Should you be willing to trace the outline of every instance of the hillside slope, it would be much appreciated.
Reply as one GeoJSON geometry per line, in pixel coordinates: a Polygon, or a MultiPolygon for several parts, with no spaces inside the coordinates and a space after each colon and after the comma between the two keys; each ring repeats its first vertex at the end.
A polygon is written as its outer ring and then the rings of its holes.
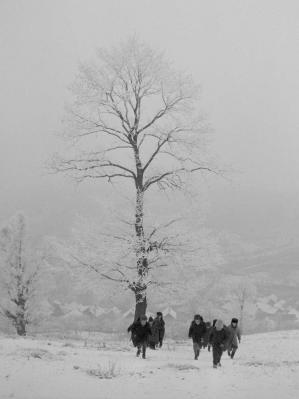
{"type": "Polygon", "coordinates": [[[299,331],[293,331],[245,336],[236,357],[233,361],[224,353],[221,369],[212,369],[211,353],[203,350],[198,361],[193,360],[192,346],[190,342],[181,343],[167,342],[162,350],[149,352],[146,360],[135,358],[135,349],[129,346],[127,342],[115,342],[103,343],[100,336],[94,341],[89,343],[51,340],[26,338],[19,339],[0,337],[0,399],[111,399],[136,397],[140,398],[175,399],[203,397],[207,399],[268,399],[295,399],[299,390],[299,331]],[[113,370],[114,376],[105,379],[105,371],[113,370]]]}

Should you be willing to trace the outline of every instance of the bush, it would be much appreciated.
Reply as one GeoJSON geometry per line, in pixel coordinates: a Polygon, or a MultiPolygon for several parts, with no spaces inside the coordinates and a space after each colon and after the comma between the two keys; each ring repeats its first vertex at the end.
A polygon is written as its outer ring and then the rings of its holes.
{"type": "Polygon", "coordinates": [[[170,363],[167,365],[169,368],[173,368],[178,370],[179,371],[197,370],[198,370],[198,367],[195,366],[190,364],[180,364],[170,363]]]}
{"type": "Polygon", "coordinates": [[[116,362],[109,362],[108,364],[104,365],[99,365],[97,369],[91,369],[87,370],[87,374],[91,376],[94,376],[101,379],[111,379],[116,377],[120,374],[120,370],[116,366],[116,362]]]}

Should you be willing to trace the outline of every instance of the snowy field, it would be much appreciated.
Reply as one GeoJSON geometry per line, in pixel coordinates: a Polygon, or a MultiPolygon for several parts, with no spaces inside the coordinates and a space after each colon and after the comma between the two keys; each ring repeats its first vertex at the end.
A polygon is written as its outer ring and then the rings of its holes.
{"type": "Polygon", "coordinates": [[[0,398],[31,399],[107,399],[128,398],[183,399],[187,398],[224,399],[257,399],[261,398],[282,399],[294,399],[299,397],[299,331],[291,331],[262,334],[243,337],[243,342],[233,361],[224,353],[221,369],[213,369],[211,355],[208,351],[203,351],[198,361],[193,360],[192,346],[190,341],[180,344],[166,341],[162,350],[148,351],[148,359],[135,358],[135,349],[126,342],[99,343],[70,340],[58,340],[30,338],[18,338],[0,337],[0,398]]]}

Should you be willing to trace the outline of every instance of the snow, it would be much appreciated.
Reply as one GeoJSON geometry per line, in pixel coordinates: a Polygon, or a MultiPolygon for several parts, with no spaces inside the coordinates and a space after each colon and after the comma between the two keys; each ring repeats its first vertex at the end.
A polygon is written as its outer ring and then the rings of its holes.
{"type": "Polygon", "coordinates": [[[290,331],[244,336],[240,347],[233,361],[224,353],[221,369],[212,369],[211,353],[203,350],[198,361],[193,360],[192,345],[190,341],[182,342],[166,341],[162,350],[150,351],[146,360],[135,357],[135,350],[127,341],[103,343],[101,337],[84,345],[84,341],[66,341],[41,338],[24,338],[0,337],[0,399],[106,399],[129,398],[183,399],[187,398],[224,399],[268,399],[295,399],[299,394],[299,331],[290,331]],[[111,378],[99,378],[98,374],[103,375],[113,367],[115,376],[111,378]]]}

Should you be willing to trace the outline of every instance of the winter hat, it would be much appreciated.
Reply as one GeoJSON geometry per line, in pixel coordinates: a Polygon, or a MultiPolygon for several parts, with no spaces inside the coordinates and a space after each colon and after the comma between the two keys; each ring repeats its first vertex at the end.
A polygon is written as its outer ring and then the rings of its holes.
{"type": "Polygon", "coordinates": [[[231,323],[236,323],[237,324],[238,323],[238,319],[236,318],[232,318],[231,323]]]}
{"type": "Polygon", "coordinates": [[[215,326],[216,330],[220,331],[221,329],[222,331],[223,325],[224,327],[222,320],[220,320],[220,319],[216,321],[215,326]]]}
{"type": "Polygon", "coordinates": [[[153,319],[151,315],[148,320],[149,322],[153,322],[153,319]]]}

